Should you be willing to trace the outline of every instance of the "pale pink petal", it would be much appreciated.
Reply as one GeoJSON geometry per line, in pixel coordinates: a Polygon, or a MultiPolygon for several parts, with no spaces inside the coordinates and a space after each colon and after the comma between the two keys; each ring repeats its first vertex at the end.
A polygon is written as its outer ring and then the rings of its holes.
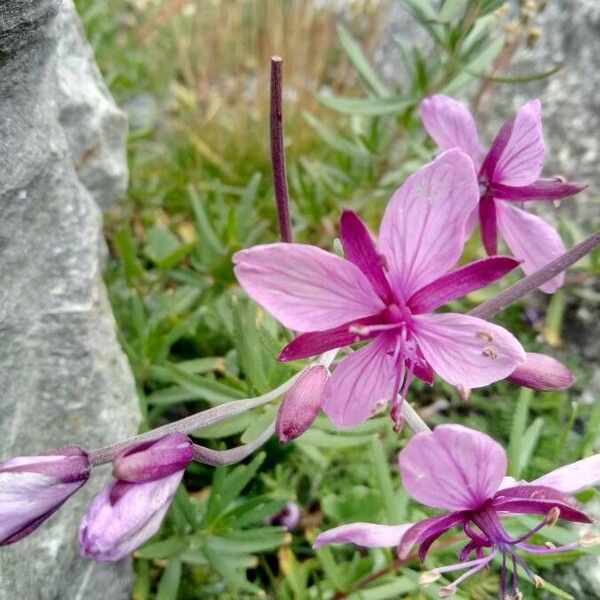
{"type": "Polygon", "coordinates": [[[532,485],[546,486],[557,490],[567,494],[573,494],[600,483],[600,454],[597,454],[559,468],[531,482],[532,485]]]}
{"type": "Polygon", "coordinates": [[[286,326],[301,332],[327,330],[356,319],[380,312],[385,306],[374,291],[368,280],[356,265],[342,258],[310,245],[280,243],[258,246],[236,253],[233,258],[235,265],[234,270],[240,284],[251,297],[286,326]]]}
{"type": "Polygon", "coordinates": [[[438,375],[452,385],[460,385],[470,388],[482,387],[506,377],[512,373],[518,365],[525,361],[525,353],[521,345],[512,334],[502,327],[472,316],[449,313],[441,314],[414,315],[414,334],[418,344],[426,360],[438,375]]]}
{"type": "Polygon", "coordinates": [[[394,348],[394,334],[381,334],[369,344],[345,358],[335,369],[325,388],[323,410],[336,426],[343,429],[354,427],[365,421],[379,408],[391,400],[396,374],[396,361],[392,356],[394,348]]]}
{"type": "MultiPolygon", "coordinates": [[[[531,274],[558,257],[566,251],[565,246],[556,230],[537,216],[517,208],[505,202],[496,202],[498,225],[499,231],[516,258],[524,261],[520,266],[526,274],[531,274]]],[[[561,273],[540,286],[541,290],[547,293],[552,293],[564,283],[564,273],[561,273]]]]}
{"type": "Polygon", "coordinates": [[[460,103],[445,95],[436,95],[422,100],[420,108],[422,120],[425,128],[442,151],[458,147],[468,154],[476,164],[480,162],[483,150],[479,142],[475,123],[469,110],[460,103]]]}
{"type": "Polygon", "coordinates": [[[507,461],[505,452],[501,445],[485,434],[459,425],[440,425],[432,432],[420,433],[412,437],[408,444],[399,454],[399,465],[404,487],[409,495],[422,504],[435,508],[456,511],[476,509],[495,494],[506,473],[507,461]]]}
{"type": "Polygon", "coordinates": [[[478,186],[472,161],[465,153],[457,148],[443,153],[435,160],[417,171],[395,192],[387,207],[382,221],[380,233],[380,248],[387,262],[393,289],[406,300],[415,291],[442,275],[455,265],[462,253],[465,241],[465,229],[471,213],[479,201],[478,186]]]}
{"type": "Polygon", "coordinates": [[[351,543],[365,547],[395,547],[400,543],[405,532],[412,527],[412,524],[404,524],[395,526],[391,526],[359,522],[337,527],[320,534],[316,539],[313,547],[317,549],[328,544],[338,544],[351,543]]]}
{"type": "Polygon", "coordinates": [[[513,119],[504,125],[495,139],[482,167],[491,182],[512,186],[522,186],[530,184],[538,179],[542,170],[544,159],[544,147],[541,117],[541,105],[539,100],[532,100],[519,109],[513,119]]]}

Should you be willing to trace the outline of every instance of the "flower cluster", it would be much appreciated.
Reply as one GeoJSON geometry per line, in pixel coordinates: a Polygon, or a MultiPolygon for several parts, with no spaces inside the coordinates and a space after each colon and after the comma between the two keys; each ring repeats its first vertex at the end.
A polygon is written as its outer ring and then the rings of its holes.
{"type": "MultiPolygon", "coordinates": [[[[112,480],[93,500],[81,522],[79,540],[82,555],[101,561],[115,561],[129,554],[157,532],[187,468],[193,459],[216,467],[242,461],[276,432],[283,444],[305,433],[322,409],[338,428],[354,428],[389,405],[397,432],[402,426],[408,392],[415,378],[432,385],[436,374],[464,394],[502,379],[537,390],[564,390],[574,379],[566,367],[551,357],[526,351],[509,331],[480,317],[439,308],[491,284],[519,267],[530,276],[566,252],[555,229],[514,204],[535,200],[557,201],[580,192],[584,186],[558,178],[541,178],[544,155],[540,102],[528,102],[503,126],[486,154],[479,141],[474,120],[464,106],[441,94],[422,101],[423,124],[442,152],[430,163],[418,170],[394,193],[384,213],[376,241],[355,212],[343,210],[339,224],[343,256],[308,245],[292,243],[288,226],[281,243],[254,246],[234,254],[234,271],[245,292],[284,325],[298,334],[280,353],[281,362],[319,356],[288,381],[264,395],[217,406],[129,441],[90,452],[72,445],[41,456],[15,458],[0,465],[0,545],[16,542],[36,529],[88,480],[92,467],[113,462],[112,480]],[[282,397],[276,420],[252,443],[219,452],[193,444],[186,434],[265,404],[282,397]],[[465,244],[479,222],[486,258],[459,267],[465,244]],[[330,370],[338,350],[358,345],[351,351],[330,370]],[[513,256],[498,255],[498,236],[505,241],[513,256]]],[[[402,560],[418,545],[418,557],[423,561],[433,543],[451,529],[460,528],[466,537],[457,564],[427,571],[422,578],[424,585],[458,569],[466,572],[441,590],[441,596],[451,596],[463,580],[500,559],[502,597],[520,598],[518,566],[538,585],[540,581],[521,555],[556,553],[597,542],[591,534],[560,548],[530,544],[532,536],[560,520],[582,523],[591,522],[571,494],[600,481],[600,454],[563,467],[529,483],[506,478],[507,458],[501,446],[485,434],[456,425],[445,425],[414,436],[398,456],[404,488],[418,503],[447,512],[416,523],[389,526],[361,523],[342,526],[319,535],[314,546],[348,541],[363,546],[396,546],[402,560]],[[505,530],[504,519],[522,514],[541,515],[539,525],[516,537],[505,530]],[[507,581],[508,560],[512,566],[512,582],[507,581]]],[[[558,269],[532,284],[551,294],[562,284],[564,264],[558,269]]],[[[273,519],[291,529],[298,522],[299,509],[293,503],[273,519]]]]}

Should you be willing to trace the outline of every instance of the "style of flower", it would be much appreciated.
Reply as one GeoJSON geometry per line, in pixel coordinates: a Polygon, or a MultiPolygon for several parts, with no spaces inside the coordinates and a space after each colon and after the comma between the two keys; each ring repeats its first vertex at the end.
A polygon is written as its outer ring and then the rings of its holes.
{"type": "MultiPolygon", "coordinates": [[[[424,126],[441,150],[459,147],[470,156],[478,173],[480,198],[477,209],[471,216],[467,230],[470,236],[479,219],[482,241],[489,256],[497,254],[499,232],[515,256],[522,261],[521,267],[526,274],[534,272],[564,253],[566,249],[558,233],[540,218],[515,206],[515,204],[533,200],[554,201],[574,195],[584,189],[585,185],[566,182],[560,177],[540,179],[544,158],[544,146],[541,118],[541,104],[539,100],[532,100],[519,109],[514,118],[502,127],[486,155],[479,141],[475,123],[471,114],[462,104],[445,95],[435,95],[421,102],[421,114],[424,126]]],[[[564,282],[564,274],[559,274],[539,288],[548,293],[554,292],[564,282]]]]}
{"type": "Polygon", "coordinates": [[[11,544],[30,534],[63,505],[70,496],[83,486],[89,477],[91,466],[87,452],[78,446],[68,446],[40,456],[30,456],[14,458],[0,465],[0,545],[11,544]]]}
{"type": "Polygon", "coordinates": [[[341,239],[345,257],[340,257],[313,246],[293,243],[280,243],[258,246],[238,252],[233,258],[238,281],[250,296],[286,326],[300,333],[282,352],[279,358],[283,361],[305,358],[365,340],[370,342],[351,354],[338,365],[325,387],[323,410],[339,428],[348,428],[360,424],[388,402],[392,401],[392,416],[398,425],[400,418],[400,404],[415,376],[431,384],[435,373],[450,383],[468,388],[481,387],[508,376],[526,359],[520,343],[506,329],[474,317],[452,313],[433,314],[434,310],[453,300],[491,283],[515,268],[519,263],[510,257],[493,257],[474,262],[450,272],[462,255],[467,219],[478,203],[478,188],[471,159],[458,148],[446,152],[411,176],[393,195],[382,221],[377,249],[365,226],[352,211],[344,211],[341,218],[341,239]]]}
{"type": "Polygon", "coordinates": [[[450,585],[441,589],[440,596],[447,597],[454,593],[461,582],[488,566],[494,558],[500,557],[502,562],[501,581],[502,599],[507,598],[507,592],[512,586],[512,598],[520,598],[517,566],[521,567],[536,585],[541,585],[541,579],[533,573],[521,555],[527,553],[540,555],[562,552],[597,543],[598,536],[588,535],[575,542],[560,547],[531,545],[527,540],[545,527],[553,525],[559,520],[588,524],[592,520],[583,512],[571,495],[600,481],[600,455],[596,455],[558,469],[530,483],[516,481],[506,476],[507,460],[503,447],[487,435],[459,425],[440,425],[432,432],[416,434],[399,454],[399,466],[404,488],[411,497],[427,506],[449,512],[419,522],[393,526],[358,523],[341,526],[325,532],[316,539],[315,548],[332,543],[350,543],[370,547],[397,547],[399,558],[406,559],[414,545],[419,545],[418,556],[423,561],[433,543],[448,530],[458,527],[463,529],[467,542],[460,552],[458,564],[437,568],[423,574],[421,583],[432,583],[443,574],[461,570],[467,571],[450,585]],[[534,513],[544,517],[536,527],[516,538],[508,533],[502,522],[506,517],[534,513]],[[507,582],[507,560],[511,561],[513,568],[512,583],[507,582]]]}
{"type": "Polygon", "coordinates": [[[157,532],[181,481],[185,469],[193,459],[193,444],[183,433],[173,433],[159,439],[137,445],[116,457],[112,467],[115,478],[95,497],[80,525],[79,540],[81,554],[99,561],[117,561],[131,553],[157,532]]]}

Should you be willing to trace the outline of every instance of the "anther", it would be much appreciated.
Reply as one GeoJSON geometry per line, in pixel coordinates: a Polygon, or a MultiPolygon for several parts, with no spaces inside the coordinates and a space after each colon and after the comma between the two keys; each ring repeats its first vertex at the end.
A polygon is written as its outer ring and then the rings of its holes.
{"type": "Polygon", "coordinates": [[[359,325],[350,325],[348,329],[349,333],[351,333],[355,334],[359,336],[366,336],[370,333],[368,327],[363,326],[359,325]]]}
{"type": "Polygon", "coordinates": [[[600,544],[600,534],[592,533],[584,534],[580,540],[580,545],[584,547],[590,547],[595,546],[600,544]]]}
{"type": "Polygon", "coordinates": [[[442,598],[447,598],[452,597],[455,593],[457,588],[451,585],[450,586],[446,586],[441,588],[438,593],[439,597],[442,598]]]}
{"type": "Polygon", "coordinates": [[[485,347],[482,352],[482,355],[488,358],[490,358],[494,360],[498,358],[498,354],[497,353],[494,349],[489,347],[485,347]]]}
{"type": "Polygon", "coordinates": [[[556,549],[557,545],[550,541],[546,541],[544,544],[545,547],[551,550],[552,550],[556,549]]]}
{"type": "Polygon", "coordinates": [[[441,574],[434,571],[426,571],[421,574],[418,581],[420,585],[426,586],[440,579],[441,578],[441,574]]]}
{"type": "Polygon", "coordinates": [[[560,516],[560,510],[558,507],[554,507],[547,513],[546,518],[546,523],[549,527],[554,526],[557,522],[560,516]]]}
{"type": "Polygon", "coordinates": [[[545,583],[543,579],[539,576],[534,574],[533,581],[536,589],[540,589],[544,587],[545,583]]]}
{"type": "Polygon", "coordinates": [[[510,600],[522,600],[523,598],[523,594],[519,590],[515,590],[514,594],[511,596],[510,600]]]}
{"type": "Polygon", "coordinates": [[[492,342],[494,338],[493,339],[493,335],[489,332],[485,331],[479,331],[476,333],[476,337],[486,342],[492,342]]]}

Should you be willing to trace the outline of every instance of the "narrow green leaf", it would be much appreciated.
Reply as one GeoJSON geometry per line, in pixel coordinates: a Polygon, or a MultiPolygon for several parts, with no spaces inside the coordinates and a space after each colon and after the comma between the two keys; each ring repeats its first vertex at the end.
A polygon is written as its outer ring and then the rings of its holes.
{"type": "Polygon", "coordinates": [[[389,524],[396,524],[401,523],[403,516],[400,505],[396,502],[396,495],[390,473],[390,468],[382,441],[379,437],[373,437],[371,443],[371,459],[374,475],[382,497],[386,512],[387,520],[389,524]]]}
{"type": "Polygon", "coordinates": [[[411,99],[392,98],[386,99],[352,98],[343,98],[330,95],[319,94],[318,99],[324,106],[338,111],[347,114],[366,116],[377,116],[401,113],[408,108],[414,105],[415,101],[411,99]]]}
{"type": "Polygon", "coordinates": [[[172,559],[169,562],[160,579],[155,600],[176,600],[179,589],[182,567],[180,559],[172,559]]]}
{"type": "Polygon", "coordinates": [[[209,220],[202,202],[195,189],[190,185],[188,188],[188,193],[195,217],[197,227],[200,240],[201,247],[210,252],[212,256],[210,262],[214,261],[217,258],[224,256],[226,252],[222,245],[209,220]]]}
{"type": "Polygon", "coordinates": [[[353,158],[363,161],[370,158],[370,153],[363,146],[353,142],[329,128],[309,113],[304,112],[303,117],[315,131],[324,142],[341,153],[353,158]]]}
{"type": "Polygon", "coordinates": [[[533,391],[524,387],[520,391],[519,397],[513,418],[508,450],[509,464],[508,474],[518,479],[521,474],[521,462],[520,458],[523,451],[523,439],[527,425],[530,403],[533,396],[533,391]]]}
{"type": "Polygon", "coordinates": [[[146,544],[138,549],[135,553],[136,558],[151,559],[163,559],[178,555],[188,548],[188,542],[180,537],[173,537],[163,540],[146,544]]]}
{"type": "Polygon", "coordinates": [[[459,12],[464,11],[469,1],[470,0],[444,0],[443,4],[438,16],[438,20],[443,23],[449,23],[459,12]]]}

